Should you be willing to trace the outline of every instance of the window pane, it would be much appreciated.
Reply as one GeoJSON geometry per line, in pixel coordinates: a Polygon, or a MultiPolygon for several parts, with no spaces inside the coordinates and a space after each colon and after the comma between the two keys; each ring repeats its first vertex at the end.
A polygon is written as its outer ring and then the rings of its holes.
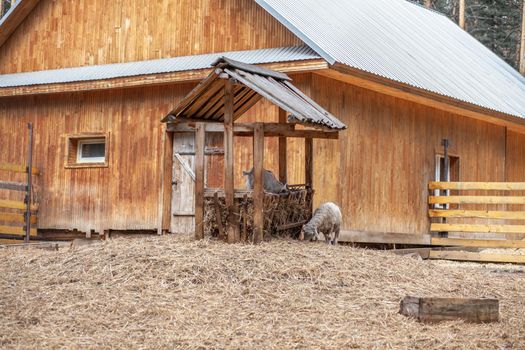
{"type": "Polygon", "coordinates": [[[82,144],[81,155],[82,158],[101,158],[105,157],[105,143],[90,143],[88,144],[82,144]]]}

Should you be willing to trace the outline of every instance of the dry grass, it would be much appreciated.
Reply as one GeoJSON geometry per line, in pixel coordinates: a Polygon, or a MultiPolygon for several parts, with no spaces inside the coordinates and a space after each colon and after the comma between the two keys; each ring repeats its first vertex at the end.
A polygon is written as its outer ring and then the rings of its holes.
{"type": "Polygon", "coordinates": [[[56,252],[36,250],[0,250],[0,348],[62,348],[254,348],[275,349],[298,348],[332,349],[351,348],[376,349],[525,349],[525,275],[523,267],[424,261],[398,256],[385,252],[284,241],[253,245],[228,245],[209,241],[193,242],[189,239],[167,236],[162,238],[118,239],[101,244],[56,252]],[[421,324],[398,314],[399,302],[405,295],[467,297],[498,297],[501,301],[501,323],[488,325],[469,325],[459,321],[428,325],[421,324]]]}

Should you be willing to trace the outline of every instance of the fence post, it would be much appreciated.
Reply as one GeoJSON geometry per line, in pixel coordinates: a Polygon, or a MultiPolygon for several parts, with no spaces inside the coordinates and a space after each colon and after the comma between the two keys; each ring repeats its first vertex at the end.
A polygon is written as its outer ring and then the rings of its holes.
{"type": "Polygon", "coordinates": [[[27,187],[26,202],[27,208],[26,206],[25,229],[25,237],[24,242],[29,243],[30,238],[31,222],[30,224],[31,214],[31,210],[32,188],[32,159],[33,137],[33,127],[32,123],[28,123],[29,135],[28,163],[27,168],[27,187]]]}

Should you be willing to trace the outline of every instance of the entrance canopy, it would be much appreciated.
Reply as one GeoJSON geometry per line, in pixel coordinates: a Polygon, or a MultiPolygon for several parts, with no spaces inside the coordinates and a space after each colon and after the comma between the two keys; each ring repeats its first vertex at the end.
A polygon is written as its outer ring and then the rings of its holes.
{"type": "Polygon", "coordinates": [[[346,129],[346,125],[324,109],[291,84],[291,80],[286,74],[239,62],[223,57],[215,62],[215,70],[194,89],[164,118],[162,122],[175,122],[185,120],[216,122],[223,122],[225,111],[225,86],[227,81],[233,81],[233,120],[238,119],[263,97],[279,107],[289,114],[289,122],[297,123],[334,130],[341,130],[346,129]]]}

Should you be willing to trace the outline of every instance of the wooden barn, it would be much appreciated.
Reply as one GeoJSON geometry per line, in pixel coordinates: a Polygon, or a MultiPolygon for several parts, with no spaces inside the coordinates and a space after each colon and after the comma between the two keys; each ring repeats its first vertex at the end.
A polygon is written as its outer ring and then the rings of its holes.
{"type": "MultiPolygon", "coordinates": [[[[176,125],[177,117],[166,123],[161,122],[202,81],[215,71],[212,65],[221,57],[285,74],[310,103],[330,113],[347,127],[334,136],[316,137],[323,133],[294,135],[283,144],[283,133],[269,133],[264,143],[264,166],[289,184],[308,184],[314,189],[313,208],[325,201],[337,202],[343,213],[343,240],[359,242],[423,244],[453,243],[447,232],[461,232],[457,237],[508,238],[498,246],[516,246],[524,235],[522,206],[525,177],[525,78],[446,17],[404,0],[342,1],[286,0],[217,0],[111,1],[19,0],[0,21],[0,163],[1,199],[6,206],[2,218],[8,220],[25,193],[7,189],[13,183],[24,181],[27,172],[28,122],[33,123],[33,166],[37,169],[32,196],[38,237],[47,239],[120,232],[184,232],[194,230],[195,130],[176,125]],[[311,144],[311,159],[304,156],[311,144]],[[312,159],[311,174],[305,171],[312,159]],[[12,172],[14,164],[21,173],[12,172]]],[[[254,157],[251,138],[234,138],[233,179],[224,177],[225,143],[221,128],[206,134],[204,152],[206,189],[220,188],[231,180],[237,189],[245,188],[242,171],[252,169],[254,157]]],[[[248,106],[236,123],[288,123],[289,110],[265,97],[248,106]]],[[[215,116],[213,109],[196,123],[215,116]]]]}

